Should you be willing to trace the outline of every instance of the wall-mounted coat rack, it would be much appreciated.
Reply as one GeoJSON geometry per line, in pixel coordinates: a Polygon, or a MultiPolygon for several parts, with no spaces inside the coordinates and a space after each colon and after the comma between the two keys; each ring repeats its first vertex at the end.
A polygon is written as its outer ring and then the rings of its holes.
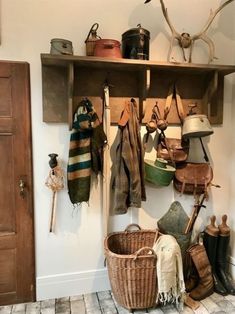
{"type": "MultiPolygon", "coordinates": [[[[43,122],[68,122],[71,129],[73,114],[80,99],[87,96],[92,102],[98,114],[101,115],[102,109],[102,99],[103,85],[106,80],[113,86],[110,92],[111,122],[115,124],[119,119],[125,101],[131,97],[135,98],[138,104],[140,117],[142,117],[142,123],[149,122],[153,107],[157,101],[161,111],[163,111],[165,102],[170,84],[176,82],[186,113],[188,110],[188,104],[197,103],[197,113],[201,113],[206,114],[212,124],[222,124],[223,120],[223,104],[224,76],[235,72],[235,66],[228,65],[196,64],[185,63],[181,64],[177,63],[157,62],[145,60],[115,59],[109,59],[103,58],[59,55],[41,54],[42,70],[43,105],[43,122]]],[[[169,124],[178,124],[179,120],[174,101],[168,120],[169,124]]]]}

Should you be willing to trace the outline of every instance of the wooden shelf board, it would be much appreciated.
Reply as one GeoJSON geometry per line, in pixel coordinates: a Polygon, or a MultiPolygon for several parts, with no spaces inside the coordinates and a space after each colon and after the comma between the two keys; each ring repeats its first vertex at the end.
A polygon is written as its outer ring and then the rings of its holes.
{"type": "Polygon", "coordinates": [[[176,63],[160,62],[149,60],[141,60],[118,58],[107,58],[93,57],[68,55],[63,55],[41,54],[42,65],[63,66],[68,66],[69,62],[74,62],[74,66],[90,68],[91,67],[112,69],[118,67],[119,69],[128,70],[139,71],[144,70],[149,68],[154,71],[155,70],[164,70],[185,72],[187,73],[192,71],[195,73],[217,71],[224,75],[227,75],[231,73],[235,72],[235,65],[204,64],[182,63],[176,63]]]}

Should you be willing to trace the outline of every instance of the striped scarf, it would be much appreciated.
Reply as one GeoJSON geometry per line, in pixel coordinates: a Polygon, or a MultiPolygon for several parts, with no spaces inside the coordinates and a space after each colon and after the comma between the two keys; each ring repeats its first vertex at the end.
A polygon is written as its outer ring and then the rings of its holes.
{"type": "Polygon", "coordinates": [[[93,131],[100,123],[97,115],[93,108],[92,103],[87,99],[83,99],[79,104],[75,113],[72,132],[70,138],[69,157],[67,170],[68,186],[68,191],[70,199],[73,204],[78,204],[82,202],[88,202],[90,194],[91,174],[92,165],[91,150],[91,140],[93,131]]]}

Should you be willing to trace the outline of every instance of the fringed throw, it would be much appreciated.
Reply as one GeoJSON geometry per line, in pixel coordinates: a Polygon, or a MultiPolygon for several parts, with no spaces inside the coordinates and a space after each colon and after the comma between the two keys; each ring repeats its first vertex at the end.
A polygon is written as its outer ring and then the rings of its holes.
{"type": "Polygon", "coordinates": [[[78,204],[82,202],[88,202],[90,194],[91,175],[92,165],[92,158],[94,161],[94,168],[96,175],[101,169],[101,154],[100,150],[105,141],[105,135],[100,127],[101,126],[97,115],[91,103],[88,99],[84,99],[79,104],[75,113],[72,132],[70,137],[69,158],[67,170],[68,176],[68,191],[70,199],[73,204],[78,204]],[[93,143],[93,150],[92,147],[92,141],[93,143]]]}
{"type": "Polygon", "coordinates": [[[161,235],[155,243],[153,249],[157,256],[157,273],[158,289],[158,293],[157,302],[164,304],[169,303],[175,303],[178,308],[182,304],[183,304],[185,292],[185,286],[184,282],[182,260],[180,248],[176,240],[173,236],[169,235],[161,235]]]}

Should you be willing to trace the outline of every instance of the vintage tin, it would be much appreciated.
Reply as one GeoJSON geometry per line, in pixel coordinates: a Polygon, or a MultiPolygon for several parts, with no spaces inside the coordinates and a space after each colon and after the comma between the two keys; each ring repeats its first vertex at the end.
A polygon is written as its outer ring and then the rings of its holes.
{"type": "Polygon", "coordinates": [[[132,59],[137,59],[148,60],[149,58],[149,48],[150,32],[142,27],[139,23],[136,28],[133,28],[129,30],[122,34],[122,54],[123,58],[132,59]]]}
{"type": "Polygon", "coordinates": [[[58,54],[71,55],[73,54],[73,50],[72,43],[71,41],[65,39],[55,38],[51,40],[51,46],[50,53],[53,54],[58,54]]]}

